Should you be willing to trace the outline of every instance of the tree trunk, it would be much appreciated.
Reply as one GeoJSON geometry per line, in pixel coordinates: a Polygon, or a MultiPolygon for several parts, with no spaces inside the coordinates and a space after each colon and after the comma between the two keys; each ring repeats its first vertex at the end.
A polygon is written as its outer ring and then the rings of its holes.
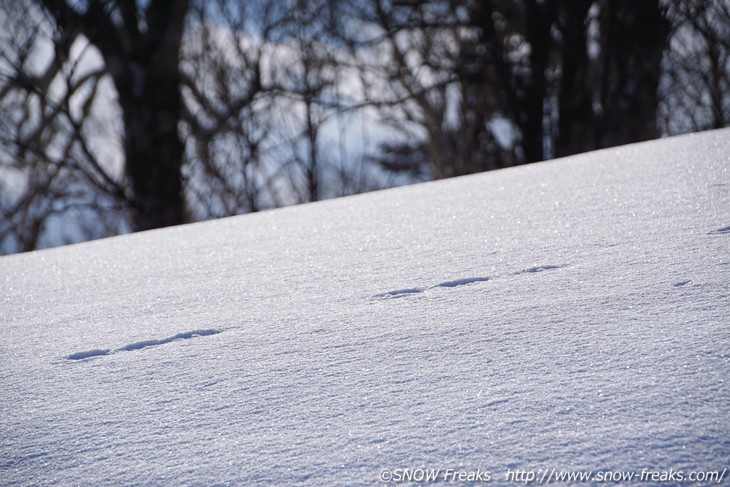
{"type": "Polygon", "coordinates": [[[527,39],[531,46],[530,63],[530,75],[525,85],[523,107],[523,114],[520,125],[522,133],[524,156],[527,163],[541,161],[545,158],[544,142],[545,136],[543,125],[545,115],[544,104],[547,98],[548,89],[546,71],[548,67],[551,44],[550,32],[555,16],[557,3],[553,0],[545,0],[541,2],[534,0],[527,0],[527,39]]]}
{"type": "Polygon", "coordinates": [[[178,224],[184,222],[184,206],[182,193],[181,168],[183,153],[183,145],[178,132],[178,124],[181,114],[181,101],[179,66],[181,41],[188,4],[187,0],[172,1],[153,1],[147,12],[148,31],[137,38],[129,58],[124,64],[126,68],[120,71],[114,78],[121,106],[124,113],[126,170],[133,187],[133,209],[135,230],[142,230],[178,224]]]}
{"type": "Polygon", "coordinates": [[[125,167],[131,185],[132,193],[129,198],[132,208],[133,230],[144,230],[178,224],[184,221],[184,205],[182,191],[181,171],[183,147],[178,131],[182,105],[179,68],[181,42],[190,0],[150,0],[145,8],[132,1],[120,1],[116,10],[110,10],[102,0],[89,0],[86,11],[80,14],[65,0],[42,0],[43,4],[54,17],[61,31],[77,27],[100,52],[117,90],[119,106],[123,112],[125,167]]]}
{"type": "Polygon", "coordinates": [[[659,0],[604,0],[601,4],[601,52],[603,76],[602,87],[602,113],[598,130],[596,148],[607,147],[657,138],[659,134],[656,115],[659,103],[658,86],[661,73],[661,63],[671,26],[663,13],[659,0]]]}
{"type": "Polygon", "coordinates": [[[561,157],[595,149],[595,119],[593,109],[593,98],[595,87],[588,56],[586,24],[588,12],[592,3],[587,0],[566,0],[563,4],[561,24],[562,39],[561,54],[562,72],[559,93],[559,128],[556,140],[556,156],[561,157]]]}

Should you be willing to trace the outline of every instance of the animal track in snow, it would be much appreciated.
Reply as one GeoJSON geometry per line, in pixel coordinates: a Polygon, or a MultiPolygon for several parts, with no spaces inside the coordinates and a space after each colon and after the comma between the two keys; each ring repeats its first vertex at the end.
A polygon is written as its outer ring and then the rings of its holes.
{"type": "Polygon", "coordinates": [[[519,275],[529,273],[534,273],[563,268],[566,265],[547,265],[543,266],[539,266],[533,267],[516,272],[512,275],[519,275]]]}
{"type": "Polygon", "coordinates": [[[477,277],[475,278],[467,278],[450,281],[444,282],[432,287],[444,287],[451,288],[455,287],[474,283],[479,282],[483,282],[491,280],[489,277],[477,277]]]}
{"type": "Polygon", "coordinates": [[[730,234],[730,226],[729,226],[715,230],[709,232],[708,234],[712,235],[721,234],[730,234]]]}
{"type": "Polygon", "coordinates": [[[208,329],[210,330],[202,330],[180,333],[164,339],[158,340],[151,340],[138,342],[124,346],[115,351],[126,351],[137,350],[151,346],[162,345],[177,340],[184,339],[188,339],[199,336],[206,336],[220,333],[219,330],[208,329]]]}
{"type": "Polygon", "coordinates": [[[97,349],[95,350],[91,350],[72,354],[67,357],[70,360],[79,360],[108,354],[112,351],[108,349],[97,349]]]}
{"type": "Polygon", "coordinates": [[[109,349],[98,349],[74,353],[66,357],[68,360],[80,360],[98,356],[107,355],[118,352],[138,350],[152,346],[162,345],[173,341],[187,339],[202,336],[207,336],[221,333],[221,330],[211,329],[206,329],[180,333],[173,336],[157,340],[150,340],[132,343],[113,350],[109,349]]]}
{"type": "Polygon", "coordinates": [[[393,299],[402,297],[410,295],[422,293],[426,289],[412,288],[404,289],[391,291],[383,293],[376,294],[371,297],[379,299],[393,299]]]}
{"type": "MultiPolygon", "coordinates": [[[[441,283],[421,288],[409,288],[379,293],[371,296],[372,299],[392,299],[405,297],[419,294],[432,289],[439,288],[453,288],[476,283],[490,281],[492,277],[472,277],[470,278],[463,278],[449,281],[445,281],[441,283]]],[[[567,265],[546,265],[528,268],[514,273],[511,275],[520,275],[530,273],[535,273],[567,267],[567,265]]]]}
{"type": "Polygon", "coordinates": [[[446,281],[441,283],[423,288],[410,288],[392,291],[376,294],[371,297],[374,299],[394,299],[422,293],[430,289],[439,288],[452,288],[479,282],[489,281],[490,277],[474,277],[472,278],[464,278],[450,281],[446,281]]]}

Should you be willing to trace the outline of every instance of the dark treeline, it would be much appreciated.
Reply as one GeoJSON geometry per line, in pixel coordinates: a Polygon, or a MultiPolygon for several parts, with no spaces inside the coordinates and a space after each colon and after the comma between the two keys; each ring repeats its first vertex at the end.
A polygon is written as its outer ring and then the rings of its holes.
{"type": "Polygon", "coordinates": [[[730,8],[725,0],[286,0],[150,0],[145,2],[98,0],[0,0],[0,218],[0,253],[8,253],[361,192],[411,182],[474,173],[680,133],[727,126],[730,118],[730,8]]]}

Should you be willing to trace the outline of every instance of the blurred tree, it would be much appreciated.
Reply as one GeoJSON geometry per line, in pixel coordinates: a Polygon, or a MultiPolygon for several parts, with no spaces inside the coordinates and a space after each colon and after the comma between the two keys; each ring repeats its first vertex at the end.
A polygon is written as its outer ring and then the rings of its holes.
{"type": "MultiPolygon", "coordinates": [[[[118,232],[127,225],[121,205],[127,198],[114,148],[116,141],[104,128],[107,124],[96,102],[99,94],[108,92],[104,66],[90,54],[87,46],[77,43],[78,29],[53,29],[42,12],[32,2],[2,0],[0,14],[2,41],[0,45],[0,173],[0,249],[4,252],[20,251],[78,240],[75,236],[69,234],[61,218],[73,214],[86,238],[96,238],[118,232]],[[106,150],[105,145],[94,140],[108,142],[113,150],[106,150]],[[55,234],[54,239],[47,239],[49,231],[55,234]],[[88,60],[81,67],[80,59],[88,60]]],[[[112,107],[108,115],[117,116],[112,107]]]]}
{"type": "Polygon", "coordinates": [[[56,44],[56,57],[68,57],[68,52],[76,36],[83,35],[99,52],[115,86],[118,102],[122,112],[125,167],[132,189],[128,197],[133,213],[132,221],[134,230],[143,230],[182,223],[184,219],[184,207],[181,190],[181,171],[183,147],[178,130],[181,112],[181,100],[179,67],[181,42],[185,21],[190,4],[189,0],[152,0],[144,3],[132,1],[110,2],[89,0],[82,11],[76,3],[69,3],[65,0],[42,0],[42,4],[55,21],[56,29],[66,41],[56,44]]]}
{"type": "Polygon", "coordinates": [[[598,4],[600,25],[599,44],[599,104],[596,110],[597,120],[597,139],[593,148],[601,148],[657,138],[659,134],[657,127],[658,93],[662,60],[669,38],[670,26],[659,0],[647,0],[638,2],[631,0],[605,0],[598,4]]]}
{"type": "Polygon", "coordinates": [[[144,1],[0,0],[0,252],[6,253],[344,195],[405,183],[472,173],[676,133],[725,126],[730,123],[730,8],[725,0],[286,0],[148,0],[144,1]]]}
{"type": "Polygon", "coordinates": [[[0,49],[0,123],[6,130],[0,136],[0,251],[19,251],[74,241],[281,206],[378,187],[362,169],[366,161],[345,164],[346,151],[324,153],[321,147],[332,146],[334,120],[344,113],[338,63],[324,37],[332,30],[328,2],[275,1],[239,2],[234,0],[119,2],[107,0],[80,2],[58,0],[0,0],[0,18],[5,34],[0,49]]]}
{"type": "Polygon", "coordinates": [[[357,0],[352,6],[353,15],[368,26],[348,39],[368,73],[371,103],[382,108],[385,121],[404,133],[402,142],[386,142],[380,161],[385,167],[413,171],[413,164],[428,164],[434,178],[457,175],[658,137],[656,122],[660,68],[669,32],[669,24],[659,0],[445,0],[424,1],[371,0],[365,5],[357,0]],[[500,129],[509,143],[497,143],[500,129]]]}
{"type": "Polygon", "coordinates": [[[346,148],[342,147],[345,128],[340,124],[342,116],[356,110],[343,84],[348,62],[334,44],[332,24],[337,20],[328,0],[239,2],[230,0],[210,0],[193,4],[183,45],[182,77],[185,112],[182,127],[186,149],[183,173],[188,206],[194,220],[236,214],[348,194],[379,187],[364,169],[365,159],[348,156],[346,148]]]}
{"type": "Polygon", "coordinates": [[[660,125],[664,134],[674,134],[730,126],[730,3],[722,0],[677,0],[668,3],[668,17],[672,23],[671,47],[667,50],[664,60],[664,75],[660,95],[660,125]]]}

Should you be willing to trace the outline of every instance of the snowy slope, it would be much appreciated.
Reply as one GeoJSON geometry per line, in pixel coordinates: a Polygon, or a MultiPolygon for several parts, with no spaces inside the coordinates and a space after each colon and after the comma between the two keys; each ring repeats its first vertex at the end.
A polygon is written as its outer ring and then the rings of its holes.
{"type": "Polygon", "coordinates": [[[31,253],[0,258],[0,485],[379,485],[383,469],[412,468],[490,472],[491,485],[507,485],[509,471],[554,469],[570,471],[718,470],[730,467],[730,131],[724,130],[611,149],[529,166],[31,253]]]}

